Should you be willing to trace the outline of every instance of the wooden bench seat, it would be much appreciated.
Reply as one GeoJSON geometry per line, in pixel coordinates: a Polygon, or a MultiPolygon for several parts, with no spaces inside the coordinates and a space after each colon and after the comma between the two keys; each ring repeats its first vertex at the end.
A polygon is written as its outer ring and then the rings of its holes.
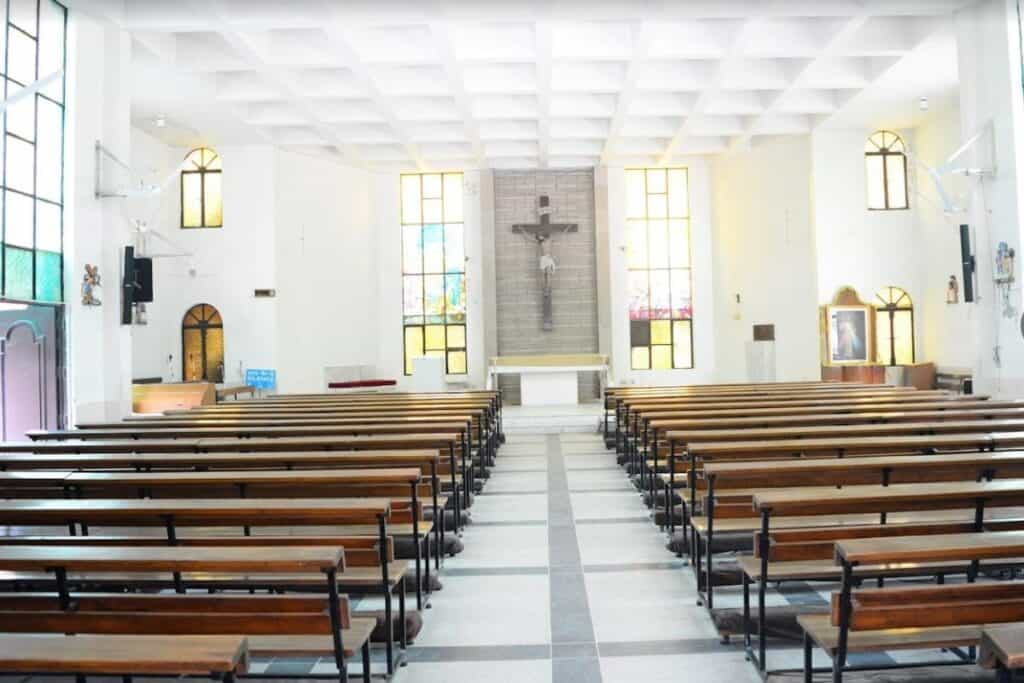
{"type": "Polygon", "coordinates": [[[183,675],[208,676],[230,682],[236,674],[245,674],[248,669],[249,645],[245,637],[237,636],[201,636],[183,635],[174,637],[135,635],[82,635],[72,636],[53,634],[0,634],[0,671],[25,674],[97,674],[130,676],[183,675]]]}
{"type": "MultiPolygon", "coordinates": [[[[982,625],[968,625],[927,628],[898,628],[850,633],[848,643],[848,652],[873,652],[897,650],[933,649],[969,646],[977,643],[981,635],[982,625]]],[[[838,647],[839,629],[831,623],[831,614],[809,614],[797,616],[798,624],[804,629],[816,646],[826,651],[833,658],[838,647]]]]}
{"type": "Polygon", "coordinates": [[[1012,676],[1008,673],[1024,668],[1024,623],[1013,623],[1009,624],[987,625],[982,629],[978,659],[978,664],[984,668],[1000,670],[1000,683],[1012,681],[1012,676]]]}

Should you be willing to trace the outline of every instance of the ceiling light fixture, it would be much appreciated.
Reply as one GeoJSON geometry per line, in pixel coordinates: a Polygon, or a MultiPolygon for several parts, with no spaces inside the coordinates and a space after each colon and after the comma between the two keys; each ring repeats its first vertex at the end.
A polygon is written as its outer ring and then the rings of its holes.
{"type": "Polygon", "coordinates": [[[163,115],[158,115],[155,120],[155,124],[157,128],[162,128],[166,127],[166,117],[163,115]]]}
{"type": "Polygon", "coordinates": [[[927,97],[923,96],[919,98],[918,104],[920,111],[924,112],[929,110],[929,101],[927,97]]]}

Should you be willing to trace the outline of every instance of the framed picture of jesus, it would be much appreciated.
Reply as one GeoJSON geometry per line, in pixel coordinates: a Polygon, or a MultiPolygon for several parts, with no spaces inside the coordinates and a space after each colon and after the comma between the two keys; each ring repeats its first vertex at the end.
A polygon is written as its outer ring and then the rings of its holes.
{"type": "Polygon", "coordinates": [[[871,346],[874,338],[871,328],[871,307],[866,305],[829,305],[826,311],[826,327],[828,360],[829,364],[835,365],[868,363],[873,357],[871,346]]]}

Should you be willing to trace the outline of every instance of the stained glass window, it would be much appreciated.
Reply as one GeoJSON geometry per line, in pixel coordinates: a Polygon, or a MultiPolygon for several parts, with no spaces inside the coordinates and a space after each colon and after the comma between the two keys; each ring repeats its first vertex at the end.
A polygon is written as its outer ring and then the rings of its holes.
{"type": "Polygon", "coordinates": [[[222,161],[218,154],[209,148],[199,148],[191,151],[186,157],[185,165],[181,173],[181,228],[222,228],[223,201],[222,194],[222,161]]]}
{"type": "Polygon", "coordinates": [[[876,309],[876,345],[878,362],[887,365],[906,365],[915,363],[913,308],[912,300],[906,291],[898,287],[888,286],[879,291],[874,302],[876,309]]]}
{"type": "Polygon", "coordinates": [[[63,145],[64,123],[66,8],[53,0],[0,0],[0,9],[6,18],[0,37],[0,84],[8,104],[3,117],[4,132],[0,145],[0,154],[3,158],[2,183],[2,236],[0,240],[3,298],[55,303],[63,302],[63,145]],[[31,93],[21,92],[42,79],[47,83],[31,93]]]}
{"type": "Polygon", "coordinates": [[[688,171],[684,168],[626,169],[627,211],[627,279],[630,325],[631,369],[638,370],[686,369],[693,367],[692,335],[692,307],[688,171]]]}
{"type": "Polygon", "coordinates": [[[865,145],[865,155],[867,198],[867,206],[869,210],[890,210],[905,209],[909,207],[908,199],[905,144],[900,136],[890,131],[880,130],[871,135],[865,145]]]}
{"type": "Polygon", "coordinates": [[[412,373],[413,359],[424,355],[444,358],[447,374],[467,374],[466,335],[466,290],[463,209],[463,173],[434,173],[429,174],[404,174],[400,176],[401,193],[404,353],[404,371],[407,376],[412,373]]]}

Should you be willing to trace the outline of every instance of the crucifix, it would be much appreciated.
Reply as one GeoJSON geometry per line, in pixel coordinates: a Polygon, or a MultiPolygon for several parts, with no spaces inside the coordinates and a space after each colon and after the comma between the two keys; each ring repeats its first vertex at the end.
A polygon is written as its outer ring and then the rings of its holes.
{"type": "Polygon", "coordinates": [[[542,330],[553,330],[552,303],[552,280],[557,264],[552,254],[552,237],[557,233],[577,232],[579,226],[574,223],[554,224],[550,222],[549,196],[543,195],[539,197],[538,223],[530,224],[515,224],[512,228],[513,232],[535,240],[540,249],[539,266],[543,278],[542,289],[542,313],[543,319],[542,330]]]}

